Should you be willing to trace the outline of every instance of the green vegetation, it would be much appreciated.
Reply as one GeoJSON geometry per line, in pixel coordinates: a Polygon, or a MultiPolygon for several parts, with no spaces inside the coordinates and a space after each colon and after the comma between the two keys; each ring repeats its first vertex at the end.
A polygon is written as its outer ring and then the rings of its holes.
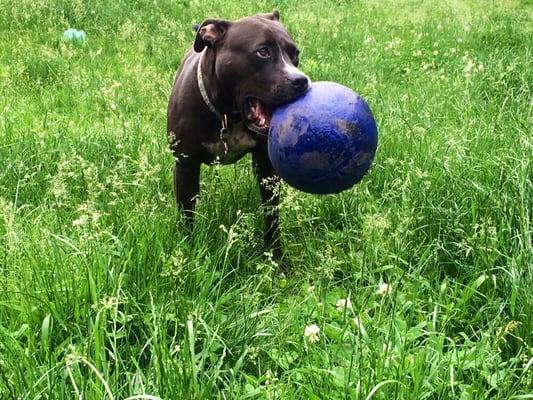
{"type": "Polygon", "coordinates": [[[533,399],[532,99],[533,67],[533,7],[530,1],[317,1],[210,1],[0,0],[0,399],[414,399],[533,399]],[[338,196],[310,196],[283,186],[282,223],[283,243],[295,273],[283,278],[264,252],[258,192],[248,157],[235,165],[204,168],[196,225],[191,238],[176,227],[179,215],[173,204],[171,176],[172,160],[166,144],[166,106],[175,71],[194,35],[190,24],[215,16],[233,19],[276,8],[301,49],[301,68],[314,80],[333,80],[349,86],[367,98],[378,120],[380,144],[373,169],[358,186],[338,196]],[[60,37],[69,26],[87,31],[86,43],[66,43],[60,37]]]}

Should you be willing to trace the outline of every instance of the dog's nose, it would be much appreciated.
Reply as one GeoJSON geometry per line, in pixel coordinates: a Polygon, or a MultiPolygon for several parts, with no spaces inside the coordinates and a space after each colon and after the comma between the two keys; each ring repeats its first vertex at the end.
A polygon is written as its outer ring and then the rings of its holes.
{"type": "Polygon", "coordinates": [[[296,77],[291,80],[292,85],[296,87],[297,89],[302,91],[307,89],[309,84],[309,81],[307,77],[308,76],[302,75],[296,77]]]}

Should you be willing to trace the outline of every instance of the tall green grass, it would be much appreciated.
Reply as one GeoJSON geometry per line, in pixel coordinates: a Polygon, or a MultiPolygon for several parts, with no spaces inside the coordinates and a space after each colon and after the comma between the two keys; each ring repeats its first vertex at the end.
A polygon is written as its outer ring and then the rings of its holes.
{"type": "Polygon", "coordinates": [[[0,398],[28,399],[238,399],[522,399],[533,398],[532,101],[532,7],[530,1],[278,1],[92,1],[0,0],[0,398]],[[262,217],[258,213],[259,197],[248,157],[233,166],[203,168],[201,196],[194,231],[190,237],[176,227],[180,217],[173,204],[171,181],[172,160],[166,146],[165,110],[173,78],[182,56],[194,38],[190,25],[207,17],[237,18],[276,7],[302,50],[301,67],[313,80],[333,80],[349,86],[367,98],[379,123],[380,145],[372,171],[355,188],[336,196],[310,196],[283,186],[282,239],[294,273],[284,278],[262,248],[262,217]],[[69,26],[87,31],[88,41],[82,44],[63,42],[61,35],[69,26]],[[304,335],[313,324],[319,328],[318,334],[304,335]]]}

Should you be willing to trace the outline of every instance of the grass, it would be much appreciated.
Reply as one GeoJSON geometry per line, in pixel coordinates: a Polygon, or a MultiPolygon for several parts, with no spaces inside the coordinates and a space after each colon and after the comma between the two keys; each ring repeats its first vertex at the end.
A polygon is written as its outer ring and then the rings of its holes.
{"type": "Polygon", "coordinates": [[[0,399],[394,399],[533,399],[533,333],[532,164],[533,7],[530,1],[288,1],[132,1],[0,0],[0,345],[0,399]],[[378,121],[380,146],[371,172],[356,187],[337,196],[310,196],[283,186],[282,240],[295,271],[291,277],[281,277],[261,246],[262,218],[257,212],[259,197],[248,157],[233,166],[204,168],[197,222],[192,237],[175,228],[179,217],[172,200],[171,174],[172,160],[166,146],[165,111],[171,85],[181,57],[194,38],[190,24],[212,16],[237,18],[276,7],[302,50],[301,67],[313,80],[333,80],[354,88],[368,100],[378,121]],[[62,42],[61,33],[70,27],[86,30],[89,39],[83,44],[62,42]],[[314,324],[320,329],[317,336],[304,336],[304,330],[314,324]]]}

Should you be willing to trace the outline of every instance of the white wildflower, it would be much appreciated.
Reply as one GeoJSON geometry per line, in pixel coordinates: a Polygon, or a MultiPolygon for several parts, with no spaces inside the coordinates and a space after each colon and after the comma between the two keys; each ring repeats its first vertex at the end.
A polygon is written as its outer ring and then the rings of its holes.
{"type": "Polygon", "coordinates": [[[265,385],[269,385],[274,383],[278,381],[279,380],[273,372],[269,369],[265,372],[265,385]]]}
{"type": "Polygon", "coordinates": [[[392,288],[389,284],[385,283],[381,283],[378,288],[377,293],[377,294],[381,296],[385,296],[391,293],[392,292],[392,288]]]}
{"type": "Polygon", "coordinates": [[[336,307],[338,311],[342,312],[346,309],[350,309],[351,311],[352,307],[351,302],[349,298],[341,298],[343,299],[339,299],[336,304],[336,307]]]}
{"type": "Polygon", "coordinates": [[[85,225],[87,221],[88,218],[87,215],[83,215],[79,217],[79,218],[72,221],[72,225],[75,227],[79,227],[85,225]]]}
{"type": "Polygon", "coordinates": [[[310,343],[316,343],[320,340],[319,338],[320,328],[315,324],[313,324],[306,327],[304,332],[304,336],[307,338],[310,343]]]}

